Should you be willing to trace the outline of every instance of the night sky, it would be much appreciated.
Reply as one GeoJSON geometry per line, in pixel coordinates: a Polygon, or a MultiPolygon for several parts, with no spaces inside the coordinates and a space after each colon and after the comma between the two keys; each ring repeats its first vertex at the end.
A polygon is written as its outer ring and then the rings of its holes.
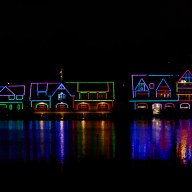
{"type": "Polygon", "coordinates": [[[62,4],[53,4],[49,3],[45,4],[23,3],[20,1],[14,4],[5,5],[1,7],[1,28],[0,32],[1,60],[1,72],[0,81],[20,82],[33,81],[55,81],[59,80],[59,69],[63,68],[65,81],[79,81],[83,80],[88,81],[94,80],[98,81],[109,80],[124,80],[128,79],[131,73],[153,72],[154,73],[182,73],[187,69],[191,69],[192,59],[192,6],[187,1],[177,2],[162,4],[157,2],[153,3],[145,1],[126,4],[97,4],[97,2],[78,4],[75,1],[72,5],[62,4]]]}

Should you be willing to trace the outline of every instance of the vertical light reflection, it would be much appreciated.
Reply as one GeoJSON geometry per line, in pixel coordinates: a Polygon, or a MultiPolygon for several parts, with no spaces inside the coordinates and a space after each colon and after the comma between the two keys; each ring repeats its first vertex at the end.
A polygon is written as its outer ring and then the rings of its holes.
{"type": "Polygon", "coordinates": [[[73,139],[77,140],[76,141],[76,150],[77,148],[76,153],[77,159],[79,160],[81,159],[84,154],[85,156],[85,120],[81,120],[83,121],[76,121],[76,128],[75,133],[77,137],[73,139]]]}
{"type": "Polygon", "coordinates": [[[77,121],[76,127],[76,131],[77,139],[76,138],[77,144],[76,142],[77,150],[77,157],[79,160],[83,158],[107,158],[107,159],[111,158],[115,156],[115,138],[116,140],[115,134],[115,130],[114,126],[111,121],[103,120],[97,120],[91,121],[87,120],[83,120],[81,121],[77,121]]]}
{"type": "Polygon", "coordinates": [[[113,122],[106,120],[100,120],[102,121],[97,121],[95,122],[96,132],[96,144],[97,148],[96,153],[97,153],[96,155],[101,157],[105,157],[107,159],[114,158],[115,156],[116,139],[114,126],[113,122]]]}
{"type": "Polygon", "coordinates": [[[29,121],[25,131],[26,147],[27,151],[26,154],[26,158],[32,160],[48,160],[50,157],[51,139],[50,130],[51,126],[51,122],[49,121],[39,120],[41,121],[36,120],[38,121],[29,121]]]}
{"type": "Polygon", "coordinates": [[[28,136],[27,140],[29,152],[28,156],[29,154],[29,160],[33,160],[34,156],[34,151],[33,153],[34,147],[34,142],[33,127],[33,123],[35,122],[31,121],[30,120],[29,127],[29,136],[27,135],[28,136]]]}
{"type": "Polygon", "coordinates": [[[155,118],[153,118],[151,122],[147,122],[150,120],[135,120],[131,126],[131,133],[132,153],[132,159],[156,159],[160,160],[169,159],[171,158],[171,149],[173,141],[173,137],[172,136],[173,132],[172,129],[173,127],[170,121],[166,121],[161,119],[155,118]]]}
{"type": "Polygon", "coordinates": [[[149,127],[148,122],[148,120],[134,120],[133,124],[131,126],[131,138],[132,154],[131,152],[132,159],[146,159],[147,157],[150,153],[150,147],[152,147],[149,142],[148,142],[151,136],[151,127],[149,127]]]}
{"type": "Polygon", "coordinates": [[[42,121],[36,121],[36,125],[34,130],[35,140],[35,157],[38,161],[39,160],[42,158],[41,153],[41,144],[40,129],[40,122],[42,121]]]}
{"type": "Polygon", "coordinates": [[[82,136],[82,155],[85,156],[86,154],[86,144],[85,146],[86,142],[86,121],[84,120],[81,121],[82,136]]]}
{"type": "Polygon", "coordinates": [[[48,121],[48,126],[46,130],[45,143],[45,158],[48,160],[50,158],[52,146],[51,147],[52,139],[52,132],[51,134],[52,126],[52,121],[48,121]]]}
{"type": "MultiPolygon", "coordinates": [[[[63,165],[64,161],[67,156],[67,148],[70,148],[68,141],[70,139],[67,137],[71,136],[68,134],[68,127],[69,129],[68,120],[57,120],[56,122],[55,120],[54,126],[52,128],[52,146],[52,156],[58,160],[61,164],[61,166],[63,165]]],[[[71,130],[71,127],[70,128],[71,130]]]]}
{"type": "Polygon", "coordinates": [[[10,130],[14,129],[13,120],[9,120],[8,123],[8,129],[10,130]]]}
{"type": "Polygon", "coordinates": [[[8,151],[6,151],[10,154],[8,154],[8,158],[9,160],[13,160],[24,159],[25,153],[25,145],[22,144],[22,142],[24,139],[24,135],[23,131],[24,127],[23,122],[22,120],[9,120],[8,123],[8,136],[9,134],[8,143],[8,151]]]}
{"type": "Polygon", "coordinates": [[[64,159],[64,124],[62,120],[60,122],[60,162],[63,163],[64,159]]]}
{"type": "Polygon", "coordinates": [[[33,120],[25,122],[21,121],[15,121],[11,120],[9,121],[2,121],[0,124],[0,128],[1,132],[0,137],[0,159],[23,159],[29,161],[35,161],[50,160],[50,158],[58,160],[62,163],[64,162],[65,158],[70,156],[74,158],[82,159],[87,158],[105,158],[109,159],[115,157],[116,138],[116,134],[115,127],[113,122],[108,120],[89,120],[77,121],[79,120],[71,121],[61,120],[57,121],[47,120],[33,120]],[[70,125],[67,123],[70,122],[70,125]]]}
{"type": "Polygon", "coordinates": [[[44,121],[43,124],[43,128],[41,129],[42,135],[42,139],[43,151],[42,158],[48,160],[50,158],[51,146],[51,138],[52,140],[51,130],[52,126],[51,121],[44,121]]]}
{"type": "Polygon", "coordinates": [[[166,160],[171,158],[171,149],[173,142],[173,127],[171,121],[169,120],[162,119],[160,124],[159,133],[158,137],[156,138],[157,140],[156,146],[157,156],[158,159],[166,160]]]}
{"type": "Polygon", "coordinates": [[[41,157],[44,157],[45,153],[44,148],[44,121],[42,120],[41,119],[39,123],[40,135],[40,151],[41,157]]]}
{"type": "Polygon", "coordinates": [[[105,153],[105,134],[104,123],[102,120],[100,123],[100,146],[101,154],[104,155],[105,153]]]}
{"type": "Polygon", "coordinates": [[[109,127],[110,129],[108,121],[102,121],[101,124],[101,126],[104,131],[103,130],[105,139],[105,144],[106,158],[109,159],[110,157],[110,133],[111,129],[110,131],[109,127]]]}
{"type": "Polygon", "coordinates": [[[187,120],[183,119],[179,121],[179,126],[177,134],[177,139],[176,150],[177,156],[180,160],[182,164],[186,164],[191,162],[192,160],[192,133],[191,120],[187,120]]]}

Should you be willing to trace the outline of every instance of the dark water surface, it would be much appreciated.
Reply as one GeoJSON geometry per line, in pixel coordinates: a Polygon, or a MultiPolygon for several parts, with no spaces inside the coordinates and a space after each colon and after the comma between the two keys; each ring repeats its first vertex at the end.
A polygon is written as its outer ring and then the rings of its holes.
{"type": "Polygon", "coordinates": [[[108,189],[113,189],[114,186],[118,187],[143,187],[143,189],[156,185],[155,189],[162,187],[166,184],[176,185],[184,181],[189,184],[192,177],[192,119],[173,119],[157,118],[155,117],[150,119],[132,119],[115,121],[109,120],[42,120],[33,121],[13,120],[0,120],[0,175],[4,182],[15,181],[22,186],[27,183],[28,187],[36,186],[37,183],[44,187],[49,187],[50,185],[59,186],[64,188],[68,187],[72,190],[74,187],[80,190],[88,190],[99,189],[103,186],[108,189]]]}

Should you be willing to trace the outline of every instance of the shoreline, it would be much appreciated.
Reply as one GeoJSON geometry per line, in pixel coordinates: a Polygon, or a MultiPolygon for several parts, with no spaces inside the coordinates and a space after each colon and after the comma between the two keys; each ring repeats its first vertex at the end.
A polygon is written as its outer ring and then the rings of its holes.
{"type": "Polygon", "coordinates": [[[0,112],[0,120],[123,120],[144,119],[161,118],[176,119],[180,118],[187,119],[192,118],[192,112],[188,110],[172,111],[174,110],[168,111],[163,111],[159,114],[152,114],[152,112],[148,110],[149,111],[144,111],[124,110],[115,110],[111,112],[88,112],[84,111],[78,112],[34,112],[30,111],[10,112],[0,112]]]}

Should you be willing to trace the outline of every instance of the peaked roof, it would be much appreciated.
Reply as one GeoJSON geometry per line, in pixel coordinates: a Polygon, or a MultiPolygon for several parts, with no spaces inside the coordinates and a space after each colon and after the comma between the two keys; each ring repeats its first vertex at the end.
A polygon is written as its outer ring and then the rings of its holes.
{"type": "Polygon", "coordinates": [[[3,86],[1,87],[0,88],[0,95],[3,96],[14,96],[15,95],[7,86],[3,86]]]}
{"type": "Polygon", "coordinates": [[[19,96],[17,95],[24,96],[25,94],[25,85],[8,85],[6,86],[0,86],[0,95],[3,96],[12,96],[16,95],[19,96]]]}
{"type": "Polygon", "coordinates": [[[149,89],[149,88],[145,82],[143,78],[142,77],[135,88],[135,90],[146,91],[150,90],[149,89]],[[144,84],[144,87],[143,88],[145,89],[141,90],[141,88],[139,86],[140,84],[144,84]]]}
{"type": "Polygon", "coordinates": [[[56,92],[58,90],[66,90],[70,96],[74,97],[74,95],[71,95],[67,88],[65,87],[63,83],[59,82],[34,82],[36,83],[31,83],[30,88],[30,95],[29,99],[34,99],[32,98],[36,99],[36,98],[39,93],[44,94],[44,99],[48,99],[48,96],[53,96],[56,92]]]}
{"type": "Polygon", "coordinates": [[[170,90],[171,90],[168,84],[164,78],[162,78],[161,82],[159,84],[156,89],[156,90],[165,89],[164,87],[163,89],[164,86],[170,90]]]}
{"type": "Polygon", "coordinates": [[[67,88],[65,87],[63,83],[59,83],[61,84],[54,90],[53,94],[50,95],[53,96],[56,92],[58,90],[63,90],[67,91],[68,94],[72,97],[76,96],[75,95],[71,95],[67,88]]]}
{"type": "Polygon", "coordinates": [[[9,85],[7,86],[15,95],[19,95],[24,96],[25,94],[25,85],[9,85]]]}
{"type": "Polygon", "coordinates": [[[192,82],[192,72],[191,74],[190,70],[186,70],[184,74],[181,76],[177,82],[177,83],[180,82],[192,82]]]}

